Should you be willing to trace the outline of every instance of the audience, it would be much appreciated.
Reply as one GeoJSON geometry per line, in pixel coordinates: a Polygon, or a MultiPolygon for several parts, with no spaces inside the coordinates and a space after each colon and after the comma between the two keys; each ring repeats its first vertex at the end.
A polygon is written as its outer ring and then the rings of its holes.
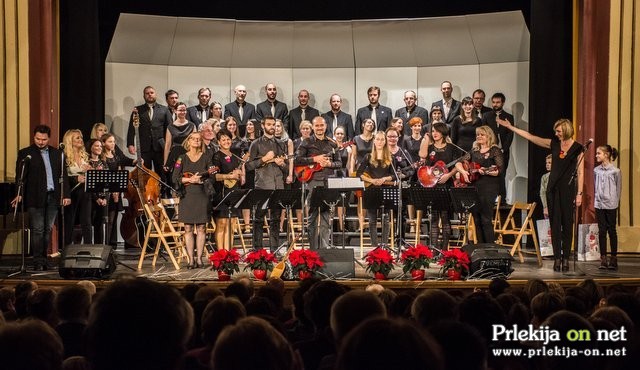
{"type": "Polygon", "coordinates": [[[61,369],[63,358],[63,345],[61,339],[51,327],[46,323],[37,319],[28,319],[20,322],[16,322],[8,323],[0,327],[0,367],[4,369],[19,370],[57,370],[61,369]]]}
{"type": "Polygon", "coordinates": [[[86,353],[85,348],[84,333],[87,323],[91,301],[91,297],[88,290],[82,286],[78,285],[70,285],[62,288],[56,297],[55,303],[55,307],[60,323],[54,328],[61,338],[64,346],[64,359],[73,356],[84,356],[86,353]]]}

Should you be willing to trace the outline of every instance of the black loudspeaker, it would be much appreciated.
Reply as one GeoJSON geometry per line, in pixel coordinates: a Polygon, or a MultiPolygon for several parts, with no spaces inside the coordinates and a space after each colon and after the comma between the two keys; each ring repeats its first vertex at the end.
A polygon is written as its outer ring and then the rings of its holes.
{"type": "Polygon", "coordinates": [[[495,273],[501,273],[505,275],[509,275],[513,271],[512,266],[513,257],[509,254],[508,250],[493,243],[482,243],[480,244],[469,244],[462,247],[462,250],[469,254],[471,263],[469,269],[470,274],[472,275],[479,271],[486,270],[495,273]]]}
{"type": "Polygon", "coordinates": [[[355,278],[354,251],[352,248],[339,249],[335,248],[333,249],[319,249],[318,253],[325,265],[320,271],[320,275],[324,277],[335,278],[355,278]]]}
{"type": "Polygon", "coordinates": [[[63,251],[60,262],[59,269],[59,273],[61,277],[67,279],[107,278],[116,270],[116,264],[114,255],[111,246],[107,245],[77,244],[79,245],[69,244],[63,251]]]}

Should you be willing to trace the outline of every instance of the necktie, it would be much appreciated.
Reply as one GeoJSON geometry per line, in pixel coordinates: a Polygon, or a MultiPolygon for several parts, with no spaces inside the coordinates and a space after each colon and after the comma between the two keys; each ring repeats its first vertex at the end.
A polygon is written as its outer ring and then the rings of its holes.
{"type": "Polygon", "coordinates": [[[305,121],[304,120],[306,119],[306,109],[304,108],[302,108],[301,115],[301,120],[305,121]]]}
{"type": "Polygon", "coordinates": [[[149,120],[151,121],[153,118],[153,106],[149,106],[149,120]]]}
{"type": "Polygon", "coordinates": [[[275,103],[271,103],[271,113],[272,117],[275,117],[275,103]]]}
{"type": "Polygon", "coordinates": [[[243,105],[239,105],[239,116],[241,122],[243,119],[243,105]]]}
{"type": "Polygon", "coordinates": [[[334,134],[337,127],[338,123],[337,120],[337,116],[334,112],[334,117],[332,123],[332,131],[334,134]]]}
{"type": "Polygon", "coordinates": [[[207,116],[207,110],[208,109],[204,108],[202,110],[202,116],[201,120],[202,122],[206,121],[208,117],[207,116]]]}
{"type": "Polygon", "coordinates": [[[410,117],[411,113],[409,109],[407,109],[406,116],[408,119],[410,117]]]}
{"type": "Polygon", "coordinates": [[[377,120],[376,109],[374,106],[372,109],[371,115],[371,119],[373,120],[376,125],[377,128],[377,120]]]}
{"type": "Polygon", "coordinates": [[[446,101],[444,107],[444,118],[446,119],[449,115],[451,105],[451,101],[449,100],[450,101],[446,101]]]}

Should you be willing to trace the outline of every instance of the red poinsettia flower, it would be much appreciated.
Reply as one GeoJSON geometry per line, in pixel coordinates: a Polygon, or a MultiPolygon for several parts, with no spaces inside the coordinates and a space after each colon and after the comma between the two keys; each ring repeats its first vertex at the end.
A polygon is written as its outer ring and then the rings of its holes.
{"type": "Polygon", "coordinates": [[[393,257],[389,251],[385,249],[378,247],[369,252],[365,257],[365,261],[367,265],[366,270],[373,273],[378,272],[384,274],[385,276],[394,268],[394,264],[393,257]]]}
{"type": "Polygon", "coordinates": [[[244,256],[244,260],[247,265],[246,265],[244,269],[258,270],[262,270],[269,271],[273,270],[274,264],[276,260],[274,254],[264,249],[259,249],[248,253],[244,256]]]}
{"type": "Polygon", "coordinates": [[[210,255],[209,259],[212,265],[214,270],[223,271],[231,275],[234,271],[239,273],[239,266],[240,256],[235,249],[228,250],[220,249],[210,255]]]}
{"type": "Polygon", "coordinates": [[[325,265],[317,252],[307,249],[302,249],[300,250],[295,250],[290,253],[289,258],[293,271],[296,275],[299,271],[306,271],[315,272],[325,265]]]}
{"type": "Polygon", "coordinates": [[[459,272],[468,271],[470,261],[469,257],[467,253],[458,248],[456,248],[443,252],[441,258],[437,263],[442,266],[442,272],[446,273],[447,270],[452,269],[459,272]]]}
{"type": "Polygon", "coordinates": [[[431,250],[426,246],[421,244],[417,244],[416,246],[410,247],[403,252],[401,256],[401,260],[403,263],[403,272],[408,272],[413,270],[417,270],[430,267],[428,266],[433,260],[433,254],[431,250]]]}

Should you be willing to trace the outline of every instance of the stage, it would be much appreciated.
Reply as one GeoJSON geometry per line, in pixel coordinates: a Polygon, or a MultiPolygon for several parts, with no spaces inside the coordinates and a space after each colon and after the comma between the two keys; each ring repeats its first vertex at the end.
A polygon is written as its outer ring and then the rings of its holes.
{"type": "MultiPolygon", "coordinates": [[[[514,259],[512,266],[514,270],[508,277],[509,283],[515,287],[522,287],[528,279],[538,278],[548,282],[555,282],[564,287],[574,286],[580,281],[590,278],[605,286],[620,284],[627,286],[640,286],[640,256],[621,254],[619,258],[619,270],[615,271],[598,269],[599,261],[576,262],[576,270],[585,275],[575,276],[552,271],[553,259],[543,259],[543,267],[539,269],[535,257],[525,257],[524,264],[514,259]]],[[[223,289],[230,283],[217,281],[217,272],[207,269],[187,269],[183,262],[180,270],[175,270],[170,261],[159,258],[155,268],[151,267],[151,259],[145,259],[142,270],[136,270],[140,253],[138,249],[124,249],[120,246],[115,252],[118,263],[115,272],[107,279],[91,279],[99,289],[105,287],[116,279],[128,276],[144,277],[164,282],[178,288],[193,283],[204,283],[223,289]]],[[[320,278],[332,279],[358,290],[375,282],[394,290],[416,290],[432,288],[462,290],[487,289],[490,278],[471,279],[456,281],[446,280],[440,277],[440,270],[438,264],[431,264],[423,281],[413,281],[402,273],[402,266],[398,265],[390,272],[388,280],[376,281],[361,265],[365,262],[356,258],[355,266],[355,278],[341,278],[337,276],[325,276],[320,278]]],[[[27,273],[7,279],[8,274],[21,266],[19,256],[2,256],[0,263],[0,286],[13,286],[20,281],[27,280],[35,281],[39,286],[58,287],[75,283],[79,280],[61,278],[57,269],[37,272],[30,271],[30,258],[27,259],[27,273]]],[[[295,280],[286,280],[285,272],[285,286],[288,291],[295,289],[299,283],[295,280]]],[[[249,275],[250,271],[243,272],[244,264],[240,263],[240,272],[249,275]]],[[[354,247],[356,256],[359,257],[359,249],[354,247]]],[[[262,286],[263,282],[255,281],[256,286],[262,286]]],[[[573,261],[569,270],[573,272],[573,261]]]]}

